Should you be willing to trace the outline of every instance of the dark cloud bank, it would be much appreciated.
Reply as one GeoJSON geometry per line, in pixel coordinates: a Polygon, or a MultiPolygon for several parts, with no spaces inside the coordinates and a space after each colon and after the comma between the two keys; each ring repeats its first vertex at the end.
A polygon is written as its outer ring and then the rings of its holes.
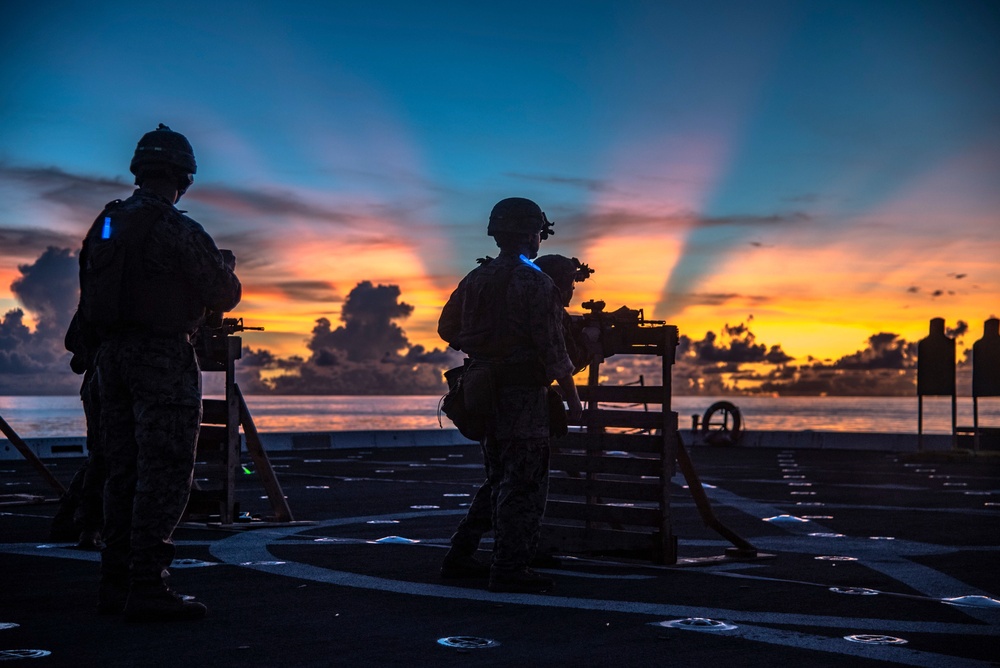
{"type": "MultiPolygon", "coordinates": [[[[362,281],[347,296],[338,326],[324,317],[317,320],[308,340],[309,357],[276,358],[269,350],[252,348],[252,334],[244,338],[243,358],[238,362],[238,381],[245,394],[394,395],[443,394],[442,371],[461,363],[461,354],[446,348],[428,350],[409,341],[400,323],[412,313],[414,307],[402,301],[399,287],[362,281]]],[[[672,374],[673,392],[679,395],[777,394],[781,395],[914,396],[917,345],[891,333],[872,334],[862,349],[835,360],[794,360],[778,346],[758,342],[748,324],[725,325],[719,333],[708,332],[699,340],[682,333],[672,374]]],[[[76,251],[51,246],[33,263],[19,266],[20,276],[10,286],[23,308],[9,310],[0,320],[0,395],[66,395],[76,393],[80,379],[70,371],[62,339],[78,300],[76,251]],[[25,310],[38,322],[33,331],[24,324],[25,310]]],[[[602,373],[610,383],[661,382],[660,358],[615,357],[602,364],[602,373]]],[[[965,388],[962,377],[969,369],[968,350],[961,354],[959,388],[965,388]]],[[[969,330],[964,321],[948,334],[960,338],[969,330]]]]}
{"type": "Polygon", "coordinates": [[[393,394],[397,395],[441,394],[445,391],[442,376],[444,370],[461,363],[461,355],[455,351],[436,349],[428,351],[423,346],[411,344],[397,321],[405,319],[413,312],[413,306],[399,301],[401,293],[397,286],[374,285],[364,280],[350,292],[342,308],[341,325],[334,328],[327,318],[317,320],[307,345],[310,351],[309,358],[276,359],[269,351],[246,348],[239,364],[238,381],[244,393],[355,395],[393,394]],[[262,374],[270,378],[262,381],[262,374]]]}

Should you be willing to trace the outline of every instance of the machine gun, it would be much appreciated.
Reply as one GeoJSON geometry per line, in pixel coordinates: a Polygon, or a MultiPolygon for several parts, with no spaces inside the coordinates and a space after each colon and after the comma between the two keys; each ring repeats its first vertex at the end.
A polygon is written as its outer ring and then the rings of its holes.
{"type": "Polygon", "coordinates": [[[623,306],[612,312],[605,311],[606,303],[598,300],[589,300],[581,306],[590,313],[570,316],[571,328],[577,339],[585,342],[591,357],[599,357],[601,361],[616,354],[663,354],[663,341],[662,328],[666,325],[664,320],[646,320],[642,309],[633,309],[623,306]]]}
{"type": "MultiPolygon", "coordinates": [[[[222,313],[211,312],[207,316],[205,322],[198,330],[192,339],[198,358],[200,367],[204,371],[221,371],[227,368],[230,344],[229,339],[238,333],[245,331],[263,331],[264,327],[251,327],[243,325],[243,318],[224,318],[222,313]]],[[[238,349],[234,359],[240,358],[238,349]]],[[[235,344],[239,345],[238,338],[235,344]]]]}

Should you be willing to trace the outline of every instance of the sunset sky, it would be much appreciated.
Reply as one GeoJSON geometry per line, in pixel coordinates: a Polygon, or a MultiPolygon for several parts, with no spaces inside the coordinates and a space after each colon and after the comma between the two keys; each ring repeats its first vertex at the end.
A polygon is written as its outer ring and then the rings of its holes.
{"type": "Polygon", "coordinates": [[[576,294],[643,310],[694,338],[747,322],[759,341],[797,359],[834,359],[860,351],[872,335],[886,331],[913,341],[925,335],[932,316],[969,324],[968,348],[1000,306],[1000,7],[987,1],[617,2],[176,2],[160,5],[97,1],[17,3],[2,10],[0,32],[0,314],[23,307],[29,329],[41,318],[9,287],[51,247],[77,252],[83,233],[105,202],[131,194],[129,162],[138,137],[163,122],[190,138],[199,164],[195,184],[179,204],[237,257],[245,295],[236,315],[267,329],[244,340],[277,356],[303,355],[317,318],[326,317],[337,327],[346,295],[361,281],[396,286],[413,313],[399,322],[411,343],[440,349],[435,327],[442,303],[476,258],[498,250],[484,233],[490,208],[501,198],[519,195],[537,200],[556,226],[541,252],[577,256],[598,271],[576,294]]]}

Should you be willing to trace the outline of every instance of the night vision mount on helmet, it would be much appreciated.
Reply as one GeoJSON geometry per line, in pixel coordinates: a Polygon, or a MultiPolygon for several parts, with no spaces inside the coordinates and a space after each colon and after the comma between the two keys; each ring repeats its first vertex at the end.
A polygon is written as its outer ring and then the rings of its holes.
{"type": "Polygon", "coordinates": [[[495,205],[490,216],[487,234],[493,236],[499,232],[523,233],[532,234],[540,231],[542,241],[554,234],[553,223],[547,219],[546,215],[535,202],[529,199],[513,197],[502,200],[495,205]]]}
{"type": "Polygon", "coordinates": [[[588,279],[595,271],[586,264],[581,262],[575,257],[571,258],[556,254],[552,254],[536,258],[534,262],[559,285],[563,282],[567,283],[582,282],[588,279]]]}
{"type": "Polygon", "coordinates": [[[187,185],[182,184],[181,193],[193,182],[192,175],[196,173],[197,167],[192,146],[182,134],[173,131],[161,122],[156,130],[146,133],[138,142],[129,169],[137,178],[137,186],[144,175],[155,172],[164,172],[178,175],[187,185]]]}

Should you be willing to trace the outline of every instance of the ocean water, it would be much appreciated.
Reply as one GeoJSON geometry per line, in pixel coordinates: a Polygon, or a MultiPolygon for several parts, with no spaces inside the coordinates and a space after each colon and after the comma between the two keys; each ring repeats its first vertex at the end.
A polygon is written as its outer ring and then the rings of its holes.
{"type": "MultiPolygon", "coordinates": [[[[673,410],[678,411],[681,428],[690,428],[692,415],[702,416],[713,403],[724,400],[735,404],[740,411],[745,430],[756,431],[788,430],[795,431],[917,433],[918,401],[916,397],[681,397],[673,397],[673,410]]],[[[440,426],[437,412],[439,396],[246,396],[246,402],[259,432],[291,432],[382,430],[428,430],[452,427],[451,423],[441,415],[440,426]]],[[[0,414],[22,438],[79,436],[85,434],[85,423],[79,397],[7,397],[0,397],[0,414]]],[[[948,434],[951,429],[951,403],[948,397],[924,397],[924,434],[948,434]]],[[[1000,427],[1000,396],[979,399],[979,421],[981,426],[1000,427]]],[[[958,401],[958,425],[972,425],[973,399],[960,397],[958,401]]]]}

